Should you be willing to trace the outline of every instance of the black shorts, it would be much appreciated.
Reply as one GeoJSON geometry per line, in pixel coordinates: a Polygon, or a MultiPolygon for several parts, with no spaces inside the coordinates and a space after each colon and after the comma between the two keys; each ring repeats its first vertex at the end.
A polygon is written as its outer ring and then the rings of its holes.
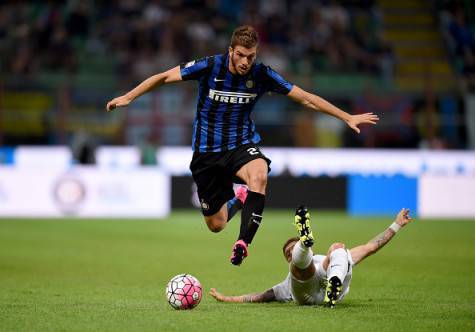
{"type": "Polygon", "coordinates": [[[218,212],[221,208],[223,204],[234,197],[233,183],[239,183],[244,184],[243,180],[236,176],[237,171],[244,165],[253,160],[258,159],[264,159],[267,163],[269,172],[271,160],[264,155],[255,144],[246,144],[235,149],[222,152],[210,152],[200,153],[195,151],[190,166],[193,178],[197,186],[199,198],[203,215],[210,216],[218,212]]]}

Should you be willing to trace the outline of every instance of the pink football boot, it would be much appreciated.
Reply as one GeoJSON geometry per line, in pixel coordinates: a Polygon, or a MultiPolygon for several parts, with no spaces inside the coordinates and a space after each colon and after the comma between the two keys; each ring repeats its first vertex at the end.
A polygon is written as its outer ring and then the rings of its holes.
{"type": "Polygon", "coordinates": [[[248,255],[248,251],[247,244],[241,239],[236,242],[233,248],[232,253],[230,260],[233,265],[235,265],[239,266],[242,262],[248,255]]]}

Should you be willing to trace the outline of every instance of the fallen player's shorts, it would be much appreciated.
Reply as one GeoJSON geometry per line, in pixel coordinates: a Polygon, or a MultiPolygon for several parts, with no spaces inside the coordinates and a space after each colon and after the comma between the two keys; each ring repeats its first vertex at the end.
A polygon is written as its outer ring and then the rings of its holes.
{"type": "MultiPolygon", "coordinates": [[[[322,304],[324,300],[327,283],[327,271],[324,270],[322,266],[323,261],[326,256],[322,255],[313,255],[313,262],[316,268],[315,276],[305,281],[298,280],[293,276],[291,274],[290,285],[290,291],[295,302],[301,305],[313,305],[322,304]]],[[[346,250],[348,257],[348,272],[343,282],[342,291],[337,300],[337,302],[341,301],[348,292],[349,292],[352,275],[352,268],[354,264],[351,256],[349,250],[346,250]]]]}

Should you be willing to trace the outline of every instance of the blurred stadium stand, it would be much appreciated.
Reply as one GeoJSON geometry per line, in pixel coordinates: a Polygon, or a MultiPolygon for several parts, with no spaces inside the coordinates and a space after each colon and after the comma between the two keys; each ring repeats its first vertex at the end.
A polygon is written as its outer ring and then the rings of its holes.
{"type": "Polygon", "coordinates": [[[193,83],[169,86],[139,99],[126,111],[104,112],[107,100],[128,90],[147,77],[184,61],[226,51],[232,30],[239,24],[253,24],[261,34],[260,60],[270,65],[294,82],[328,99],[349,112],[377,112],[382,122],[374,128],[365,128],[358,137],[338,121],[319,114],[297,111],[298,106],[281,97],[264,98],[257,105],[254,116],[265,146],[467,149],[475,149],[475,83],[474,5],[471,1],[377,0],[356,1],[276,0],[271,1],[189,0],[154,1],[137,0],[105,1],[1,1],[0,7],[0,146],[33,145],[71,145],[76,159],[84,163],[95,162],[83,154],[101,145],[135,145],[143,151],[142,163],[154,163],[155,147],[189,145],[196,90],[193,83]]]}

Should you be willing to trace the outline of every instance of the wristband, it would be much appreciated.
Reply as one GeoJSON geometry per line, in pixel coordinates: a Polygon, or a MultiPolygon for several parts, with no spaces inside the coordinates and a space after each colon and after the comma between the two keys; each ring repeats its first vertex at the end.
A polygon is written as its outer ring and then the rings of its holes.
{"type": "Polygon", "coordinates": [[[401,229],[401,226],[395,222],[394,222],[388,227],[391,229],[396,233],[401,229]]]}

